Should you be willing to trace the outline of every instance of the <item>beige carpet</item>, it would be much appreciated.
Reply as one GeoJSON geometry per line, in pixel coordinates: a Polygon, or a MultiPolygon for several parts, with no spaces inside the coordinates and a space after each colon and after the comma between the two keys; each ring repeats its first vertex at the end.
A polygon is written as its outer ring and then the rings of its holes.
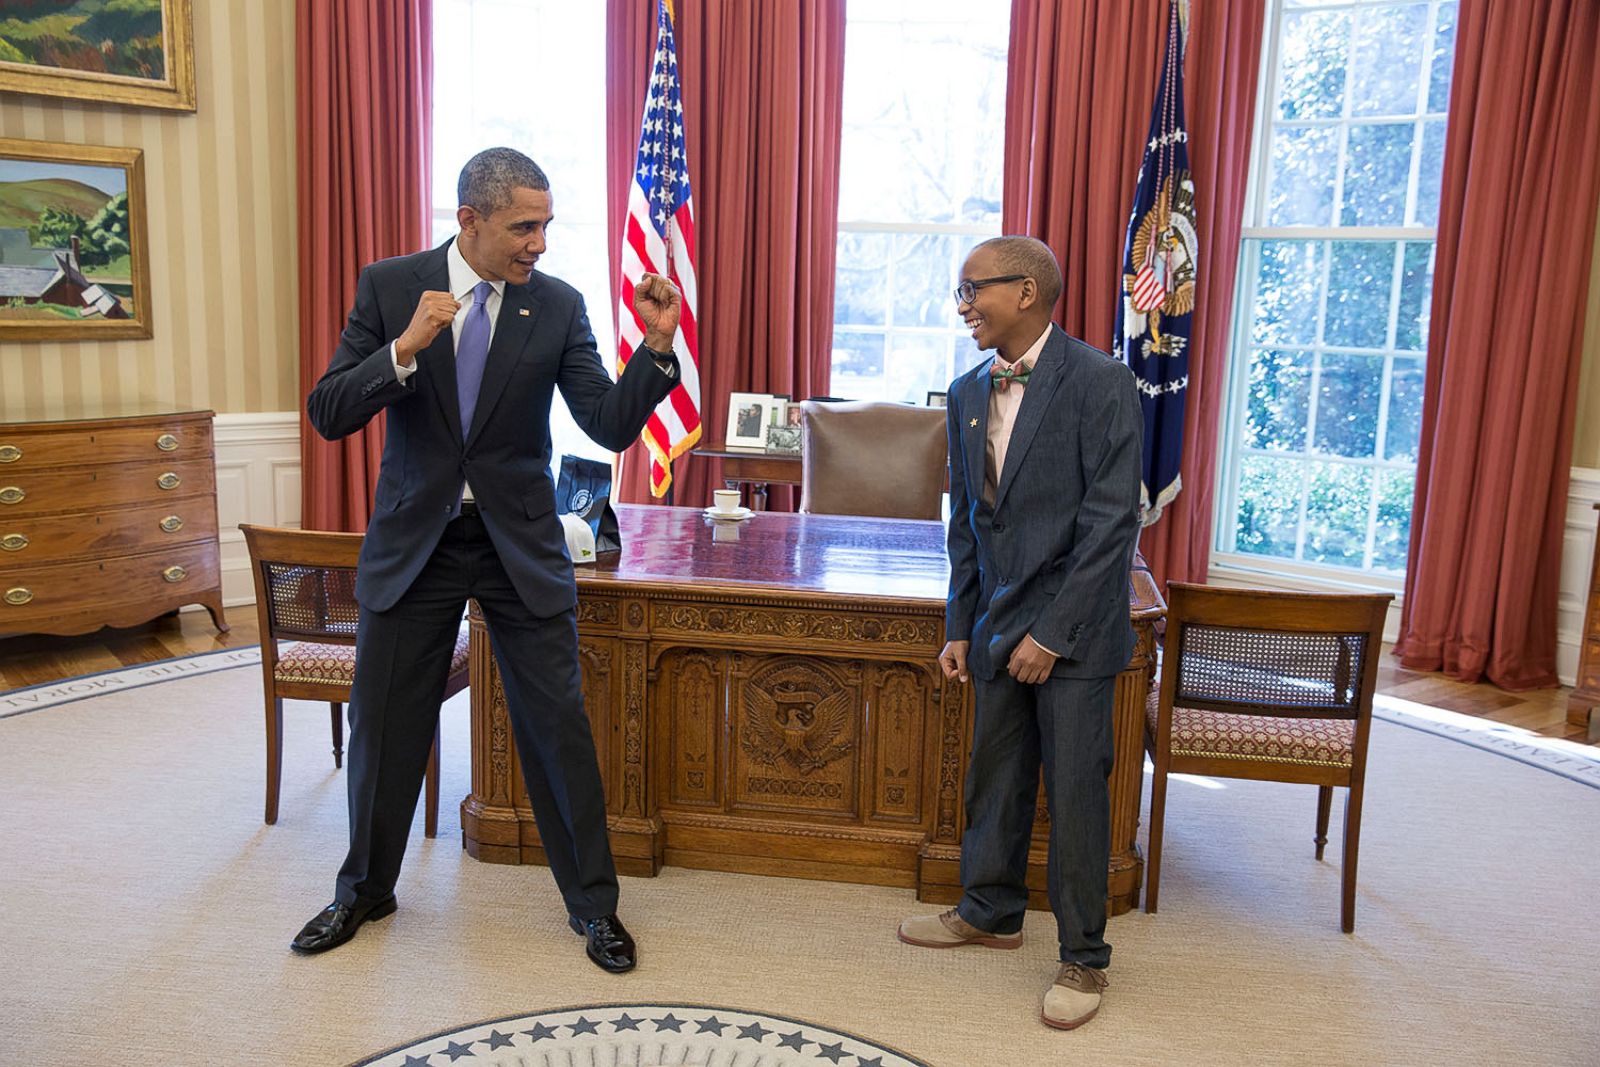
{"type": "MultiPolygon", "coordinates": [[[[1246,782],[1173,783],[1162,913],[1114,918],[1111,987],[1098,1020],[1074,1034],[1050,1032],[1037,1021],[1038,999],[1054,970],[1053,922],[1030,914],[1022,951],[922,951],[895,942],[895,921],[921,908],[910,891],[669,869],[653,880],[624,879],[622,914],[641,942],[642,966],[629,977],[605,976],[584,959],[544,868],[480,865],[461,852],[455,801],[443,806],[439,839],[422,839],[420,814],[399,892],[401,911],[325,957],[297,958],[285,946],[297,927],[329,899],[346,832],[343,775],[330,766],[325,706],[290,704],[281,823],[260,824],[263,755],[258,671],[243,666],[0,719],[0,1064],[341,1064],[478,1020],[594,1003],[696,1003],[789,1016],[856,1033],[943,1067],[1085,1063],[1503,1064],[1600,1062],[1595,906],[1600,886],[1600,792],[1499,756],[1382,722],[1374,728],[1356,935],[1338,932],[1338,865],[1311,859],[1314,791],[1246,782]]],[[[466,794],[465,693],[447,708],[444,796],[466,794]]]]}

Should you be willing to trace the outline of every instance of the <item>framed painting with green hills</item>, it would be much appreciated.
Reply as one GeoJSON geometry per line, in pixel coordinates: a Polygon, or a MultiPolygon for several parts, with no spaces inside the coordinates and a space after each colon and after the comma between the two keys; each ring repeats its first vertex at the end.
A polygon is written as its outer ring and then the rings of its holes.
{"type": "Polygon", "coordinates": [[[194,111],[195,101],[191,0],[3,0],[0,4],[0,91],[22,92],[124,104],[194,111]]]}
{"type": "Polygon", "coordinates": [[[149,269],[142,151],[134,148],[86,146],[0,138],[0,341],[150,338],[151,334],[149,269]]]}

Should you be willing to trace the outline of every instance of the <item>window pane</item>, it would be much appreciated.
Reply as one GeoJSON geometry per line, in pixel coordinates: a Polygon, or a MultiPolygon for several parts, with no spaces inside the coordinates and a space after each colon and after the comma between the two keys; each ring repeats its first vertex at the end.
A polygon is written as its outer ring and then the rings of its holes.
{"type": "Polygon", "coordinates": [[[894,272],[895,301],[893,320],[895,326],[953,327],[961,321],[955,317],[955,302],[951,294],[955,283],[953,261],[958,238],[950,235],[916,234],[895,235],[894,246],[895,255],[894,272]]]}
{"type": "Polygon", "coordinates": [[[1324,243],[1320,241],[1269,240],[1261,242],[1256,292],[1253,338],[1257,343],[1298,344],[1315,344],[1324,243]]]}
{"type": "Polygon", "coordinates": [[[1371,9],[1357,12],[1351,54],[1351,114],[1356,115],[1412,115],[1416,112],[1418,88],[1428,17],[1428,4],[1416,4],[1404,7],[1371,9]]]}
{"type": "Polygon", "coordinates": [[[1280,118],[1289,120],[1322,117],[1335,117],[1342,114],[1346,74],[1345,65],[1350,29],[1349,17],[1342,13],[1287,14],[1283,20],[1281,47],[1282,82],[1277,112],[1280,118]]]}
{"type": "Polygon", "coordinates": [[[1425,351],[1429,325],[1434,246],[1431,241],[1404,242],[1400,298],[1395,346],[1402,351],[1425,351]]]}
{"type": "Polygon", "coordinates": [[[883,387],[878,395],[880,399],[921,404],[928,391],[944,391],[949,382],[946,372],[950,342],[948,335],[934,335],[893,333],[889,336],[883,387]]]}
{"type": "Polygon", "coordinates": [[[1406,570],[1415,481],[1414,470],[1385,470],[1378,474],[1378,495],[1372,564],[1374,568],[1402,573],[1406,570]]]}
{"type": "Polygon", "coordinates": [[[1389,242],[1355,241],[1331,241],[1331,259],[1324,340],[1327,345],[1344,347],[1383,348],[1386,342],[1388,317],[1396,245],[1389,242]]]}
{"type": "Polygon", "coordinates": [[[1383,124],[1354,124],[1350,127],[1348,148],[1345,166],[1343,203],[1340,218],[1341,225],[1358,226],[1388,226],[1401,224],[1404,220],[1414,129],[1411,123],[1387,123],[1383,124]]]}
{"type": "Polygon", "coordinates": [[[1457,5],[1453,2],[1439,5],[1430,67],[1430,77],[1427,110],[1432,113],[1445,113],[1448,108],[1448,100],[1451,78],[1457,16],[1457,5]]]}
{"type": "Polygon", "coordinates": [[[1252,448],[1303,452],[1308,414],[1311,373],[1309,353],[1257,350],[1253,354],[1250,370],[1246,444],[1252,448]]]}
{"type": "Polygon", "coordinates": [[[1368,468],[1343,464],[1309,463],[1304,547],[1302,557],[1305,561],[1359,567],[1363,564],[1372,486],[1372,471],[1368,468]]]}
{"type": "Polygon", "coordinates": [[[1415,209],[1415,224],[1425,226],[1437,226],[1446,130],[1446,123],[1442,120],[1424,122],[1419,168],[1417,201],[1415,209]]]}
{"type": "Polygon", "coordinates": [[[865,325],[885,325],[888,264],[892,235],[869,233],[841,233],[838,238],[834,322],[838,324],[865,325]]]}
{"type": "Polygon", "coordinates": [[[883,380],[885,338],[883,334],[836,329],[834,333],[831,359],[832,367],[830,394],[848,399],[878,399],[883,380]]]}
{"type": "Polygon", "coordinates": [[[1375,450],[1378,413],[1382,379],[1383,358],[1373,356],[1329,354],[1322,357],[1319,383],[1315,443],[1318,451],[1355,458],[1371,457],[1375,450]]]}
{"type": "Polygon", "coordinates": [[[947,1],[918,4],[915,10],[884,0],[854,0],[847,17],[840,216],[843,221],[936,222],[987,222],[999,226],[1008,11],[947,1]]]}
{"type": "Polygon", "coordinates": [[[1268,225],[1329,225],[1332,217],[1333,183],[1337,157],[1337,126],[1278,129],[1272,140],[1272,181],[1269,205],[1268,225]]]}
{"type": "Polygon", "coordinates": [[[1238,552],[1290,559],[1294,558],[1302,471],[1305,464],[1293,460],[1247,455],[1242,460],[1236,526],[1238,552]]]}
{"type": "Polygon", "coordinates": [[[1418,453],[1424,382],[1424,363],[1420,357],[1396,357],[1393,362],[1387,432],[1385,442],[1385,460],[1415,463],[1418,453]]]}

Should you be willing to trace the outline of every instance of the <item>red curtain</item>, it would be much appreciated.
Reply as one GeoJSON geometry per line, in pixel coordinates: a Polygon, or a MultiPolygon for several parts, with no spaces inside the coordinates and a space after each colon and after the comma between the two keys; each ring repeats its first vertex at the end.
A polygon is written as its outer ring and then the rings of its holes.
{"type": "MultiPolygon", "coordinates": [[[[1066,285],[1056,318],[1066,331],[1108,351],[1111,347],[1124,239],[1155,92],[1168,20],[1167,4],[1118,0],[1012,0],[1002,228],[1046,241],[1062,264],[1066,285]]],[[[1157,580],[1204,581],[1208,570],[1220,407],[1225,388],[1228,335],[1251,146],[1265,8],[1258,0],[1210,0],[1193,5],[1185,63],[1188,149],[1196,184],[1200,247],[1197,301],[1191,346],[1180,494],[1142,538],[1142,548],[1157,580]]]]}
{"type": "Polygon", "coordinates": [[[1590,251],[1600,184],[1600,6],[1589,0],[1541,0],[1515,4],[1463,0],[1460,9],[1444,165],[1419,459],[1398,654],[1405,666],[1516,689],[1554,685],[1558,584],[1590,251]]]}
{"type": "MultiPolygon", "coordinates": [[[[372,261],[425,248],[429,244],[432,68],[432,0],[297,0],[297,164],[300,321],[299,375],[302,395],[308,393],[329,363],[353,299],[359,269],[372,261]]],[[[358,531],[366,527],[382,449],[382,417],[361,432],[337,442],[325,442],[312,428],[301,410],[302,526],[307,529],[358,531]]]]}
{"type": "MultiPolygon", "coordinates": [[[[737,0],[677,0],[675,25],[699,252],[702,443],[719,444],[724,440],[729,392],[746,391],[787,394],[796,399],[826,393],[830,372],[845,30],[845,0],[758,4],[737,0]]],[[[610,233],[621,234],[655,32],[655,0],[608,0],[608,141],[610,233]]],[[[715,465],[689,455],[674,464],[674,504],[703,506],[721,483],[715,465]]],[[[647,453],[637,444],[623,456],[619,499],[628,502],[649,502],[647,453]]],[[[620,251],[612,240],[613,301],[620,286],[620,251]]],[[[793,506],[788,493],[774,492],[770,507],[793,506]]]]}

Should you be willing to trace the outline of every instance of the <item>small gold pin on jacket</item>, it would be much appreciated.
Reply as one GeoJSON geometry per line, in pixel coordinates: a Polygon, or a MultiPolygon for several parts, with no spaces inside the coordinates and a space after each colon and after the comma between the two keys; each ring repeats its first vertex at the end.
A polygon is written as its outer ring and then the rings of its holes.
{"type": "Polygon", "coordinates": [[[518,308],[519,315],[526,317],[530,315],[529,309],[525,308],[518,308]]]}
{"type": "Polygon", "coordinates": [[[974,428],[978,425],[978,421],[975,417],[970,420],[969,425],[970,428],[974,428]]]}

